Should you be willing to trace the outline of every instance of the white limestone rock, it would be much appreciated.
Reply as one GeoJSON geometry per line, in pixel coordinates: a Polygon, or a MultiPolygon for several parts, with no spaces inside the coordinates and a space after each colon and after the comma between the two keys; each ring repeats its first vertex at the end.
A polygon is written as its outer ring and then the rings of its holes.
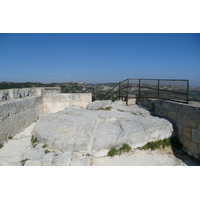
{"type": "Polygon", "coordinates": [[[6,156],[6,160],[9,162],[16,162],[20,161],[25,158],[24,157],[25,152],[31,149],[31,145],[30,140],[29,138],[24,138],[20,140],[13,140],[15,139],[10,140],[9,139],[7,143],[4,143],[4,147],[1,149],[0,150],[0,159],[4,159],[6,156]]]}
{"type": "Polygon", "coordinates": [[[51,152],[46,154],[42,157],[41,162],[42,166],[51,166],[52,164],[55,153],[51,152]]]}
{"type": "Polygon", "coordinates": [[[67,152],[66,153],[62,153],[56,156],[54,156],[53,163],[53,165],[58,166],[70,166],[71,162],[71,153],[67,152]]]}
{"type": "Polygon", "coordinates": [[[170,137],[173,131],[172,124],[167,120],[147,115],[136,115],[131,113],[141,108],[136,107],[132,107],[131,112],[111,111],[101,111],[103,110],[93,111],[81,108],[71,108],[57,113],[41,115],[39,120],[36,124],[33,131],[34,136],[41,142],[48,145],[49,148],[64,152],[81,152],[94,153],[103,149],[109,149],[112,147],[118,147],[126,143],[134,148],[142,146],[148,142],[162,139],[170,137]]]}
{"type": "Polygon", "coordinates": [[[112,103],[111,107],[119,111],[124,112],[128,112],[132,113],[136,115],[150,115],[150,111],[146,109],[142,108],[137,105],[134,105],[126,106],[118,104],[112,103]]]}
{"type": "Polygon", "coordinates": [[[0,102],[3,101],[8,100],[9,96],[8,95],[8,91],[1,90],[0,93],[0,102]]]}
{"type": "Polygon", "coordinates": [[[40,160],[27,160],[24,165],[25,166],[41,166],[41,164],[40,160]]]}
{"type": "Polygon", "coordinates": [[[149,116],[143,117],[145,116],[135,115],[130,113],[115,111],[104,113],[107,111],[103,111],[105,112],[99,116],[99,121],[97,129],[96,127],[95,135],[92,148],[93,151],[98,151],[104,149],[110,148],[114,146],[118,147],[126,143],[130,145],[130,146],[134,148],[145,145],[147,142],[152,141],[163,139],[171,136],[173,131],[172,124],[166,120],[156,117],[149,116]]]}
{"type": "Polygon", "coordinates": [[[79,153],[75,152],[72,153],[71,166],[90,166],[90,157],[88,156],[83,156],[79,153]]]}
{"type": "Polygon", "coordinates": [[[111,105],[112,101],[110,100],[103,100],[101,101],[97,100],[87,105],[87,109],[92,110],[98,110],[98,109],[111,107],[111,105]]]}
{"type": "Polygon", "coordinates": [[[122,106],[126,106],[126,102],[122,101],[116,101],[112,102],[111,106],[113,107],[122,106]]]}
{"type": "Polygon", "coordinates": [[[92,156],[97,158],[102,157],[103,157],[107,156],[109,149],[101,149],[100,151],[96,152],[93,154],[92,155],[92,156]]]}
{"type": "Polygon", "coordinates": [[[45,153],[44,150],[32,149],[28,151],[23,154],[23,158],[26,159],[35,160],[39,160],[43,157],[45,153]]]}
{"type": "Polygon", "coordinates": [[[14,163],[10,162],[8,162],[8,161],[4,159],[0,159],[0,166],[11,166],[16,165],[14,163]]]}
{"type": "Polygon", "coordinates": [[[39,120],[36,124],[34,128],[33,133],[38,140],[44,144],[48,145],[48,148],[57,150],[62,152],[71,151],[87,151],[89,147],[87,146],[90,144],[91,136],[93,132],[94,127],[96,126],[97,120],[95,116],[90,113],[93,111],[88,111],[85,109],[79,109],[76,108],[72,109],[67,109],[65,113],[64,111],[58,113],[41,115],[39,120]]]}
{"type": "Polygon", "coordinates": [[[81,166],[90,166],[91,165],[91,161],[90,157],[86,156],[87,157],[83,157],[81,160],[81,166]]]}
{"type": "Polygon", "coordinates": [[[75,152],[74,153],[73,152],[71,156],[72,156],[71,162],[71,166],[81,166],[81,155],[75,152]]]}

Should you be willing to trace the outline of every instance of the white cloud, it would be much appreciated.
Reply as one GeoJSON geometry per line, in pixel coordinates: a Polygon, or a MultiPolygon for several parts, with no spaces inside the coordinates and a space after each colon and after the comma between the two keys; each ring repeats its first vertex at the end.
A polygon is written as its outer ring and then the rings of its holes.
{"type": "Polygon", "coordinates": [[[47,79],[53,80],[57,78],[51,77],[53,78],[49,78],[47,79]]]}
{"type": "Polygon", "coordinates": [[[67,79],[68,79],[71,77],[69,76],[64,77],[67,79]]]}

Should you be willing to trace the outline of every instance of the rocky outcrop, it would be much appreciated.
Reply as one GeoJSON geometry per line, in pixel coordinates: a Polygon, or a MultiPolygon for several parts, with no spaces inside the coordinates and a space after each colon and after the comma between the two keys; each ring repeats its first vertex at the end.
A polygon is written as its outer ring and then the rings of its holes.
{"type": "MultiPolygon", "coordinates": [[[[171,148],[159,149],[154,151],[148,150],[146,151],[132,148],[130,152],[124,153],[120,156],[116,155],[117,156],[111,157],[107,156],[109,149],[102,149],[99,151],[93,153],[73,152],[62,152],[50,149],[48,146],[41,143],[37,143],[37,145],[33,147],[33,145],[31,141],[32,135],[31,133],[35,124],[34,122],[33,124],[20,133],[16,134],[13,138],[8,140],[0,150],[0,165],[7,166],[65,166],[103,166],[101,165],[107,166],[111,165],[112,166],[145,166],[149,165],[153,166],[158,165],[165,165],[163,166],[172,165],[185,165],[182,161],[175,157],[171,148]]],[[[187,158],[184,162],[188,165],[199,165],[187,158]]]]}
{"type": "Polygon", "coordinates": [[[104,110],[95,110],[103,107],[104,108],[112,106],[111,102],[106,102],[106,107],[104,101],[100,107],[99,102],[97,107],[97,103],[91,104],[88,109],[80,108],[71,108],[52,114],[47,114],[41,115],[39,120],[34,127],[33,134],[39,141],[45,144],[50,148],[63,152],[80,152],[93,153],[101,150],[102,149],[108,149],[112,147],[118,147],[125,143],[129,144],[133,148],[139,147],[144,145],[148,142],[163,139],[171,136],[173,131],[172,124],[167,120],[151,116],[148,111],[140,108],[136,105],[128,107],[126,106],[113,105],[110,111],[104,110]]]}
{"type": "Polygon", "coordinates": [[[89,104],[88,104],[86,108],[90,110],[95,110],[109,108],[111,105],[112,101],[110,100],[105,100],[101,101],[97,100],[93,102],[89,104]]]}

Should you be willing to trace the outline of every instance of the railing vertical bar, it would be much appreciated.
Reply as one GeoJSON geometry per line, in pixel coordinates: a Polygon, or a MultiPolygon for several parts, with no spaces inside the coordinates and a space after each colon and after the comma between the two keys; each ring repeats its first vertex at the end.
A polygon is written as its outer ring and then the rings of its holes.
{"type": "Polygon", "coordinates": [[[189,80],[187,80],[187,105],[189,101],[189,80]]]}
{"type": "Polygon", "coordinates": [[[140,93],[141,91],[140,92],[141,83],[141,79],[139,79],[139,100],[141,95],[140,93]]]}
{"type": "Polygon", "coordinates": [[[120,82],[119,84],[119,95],[118,100],[120,100],[120,94],[121,96],[120,92],[121,88],[120,87],[120,82]]]}
{"type": "Polygon", "coordinates": [[[127,94],[126,101],[127,99],[126,104],[128,107],[128,103],[129,93],[129,79],[127,79],[127,94]]]}
{"type": "Polygon", "coordinates": [[[158,78],[158,99],[160,99],[160,80],[158,78]]]}

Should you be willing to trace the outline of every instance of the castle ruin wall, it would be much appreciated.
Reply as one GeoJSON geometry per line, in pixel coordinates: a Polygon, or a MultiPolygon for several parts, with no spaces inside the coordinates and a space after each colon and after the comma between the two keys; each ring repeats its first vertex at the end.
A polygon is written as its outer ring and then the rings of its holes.
{"type": "Polygon", "coordinates": [[[85,108],[92,101],[92,97],[91,93],[72,93],[74,94],[61,93],[61,89],[58,87],[54,88],[30,88],[16,89],[0,90],[0,144],[4,143],[9,137],[13,137],[16,134],[21,131],[28,126],[38,119],[39,115],[46,113],[53,113],[64,109],[70,107],[81,107],[85,108]]]}
{"type": "Polygon", "coordinates": [[[44,109],[44,113],[54,113],[58,111],[60,111],[66,108],[73,107],[79,107],[86,108],[87,105],[92,102],[92,97],[91,93],[61,93],[61,91],[59,87],[55,87],[53,88],[45,88],[43,96],[44,109]]]}
{"type": "Polygon", "coordinates": [[[189,104],[186,104],[174,102],[163,100],[156,100],[155,103],[155,114],[161,117],[168,118],[174,125],[175,133],[179,140],[183,145],[185,151],[190,155],[191,155],[200,160],[200,107],[189,104]]]}

